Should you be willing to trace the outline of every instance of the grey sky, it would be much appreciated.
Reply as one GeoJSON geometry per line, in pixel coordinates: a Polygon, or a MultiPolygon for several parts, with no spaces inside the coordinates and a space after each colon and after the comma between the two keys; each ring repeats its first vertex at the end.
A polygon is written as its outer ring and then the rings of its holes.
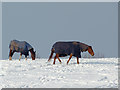
{"type": "MultiPolygon", "coordinates": [[[[117,3],[81,3],[83,2],[75,3],[44,3],[38,2],[40,3],[3,3],[3,7],[2,11],[3,17],[3,32],[2,36],[3,41],[2,46],[3,44],[3,59],[7,59],[8,57],[9,48],[8,48],[10,41],[11,40],[15,39],[20,40],[25,40],[31,44],[35,49],[39,55],[40,57],[47,58],[50,54],[50,50],[53,44],[57,41],[73,41],[73,40],[82,42],[92,46],[95,53],[101,53],[105,55],[105,57],[117,57],[118,55],[118,10],[117,3]]],[[[18,56],[19,55],[15,54],[14,58],[18,56]]]]}

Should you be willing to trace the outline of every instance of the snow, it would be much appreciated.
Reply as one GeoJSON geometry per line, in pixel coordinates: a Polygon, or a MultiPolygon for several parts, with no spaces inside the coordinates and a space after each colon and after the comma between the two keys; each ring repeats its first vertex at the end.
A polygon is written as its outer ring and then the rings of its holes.
{"type": "Polygon", "coordinates": [[[80,64],[77,64],[77,62],[76,58],[72,58],[67,66],[66,62],[67,64],[67,59],[65,59],[61,58],[62,62],[62,64],[61,65],[57,59],[55,65],[53,65],[53,60],[52,58],[51,62],[47,62],[47,59],[37,59],[34,61],[33,61],[30,59],[27,60],[27,61],[23,59],[21,61],[17,60],[11,60],[13,61],[5,60],[0,60],[0,88],[118,88],[118,59],[116,58],[94,58],[88,59],[82,58],[78,61],[80,61],[80,64]]]}

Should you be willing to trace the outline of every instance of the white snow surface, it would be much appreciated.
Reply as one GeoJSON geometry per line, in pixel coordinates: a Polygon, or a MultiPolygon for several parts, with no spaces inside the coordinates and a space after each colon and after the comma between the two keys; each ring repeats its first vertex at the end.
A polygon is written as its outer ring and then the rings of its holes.
{"type": "Polygon", "coordinates": [[[22,61],[16,60],[11,60],[13,61],[5,60],[0,60],[0,88],[118,88],[118,59],[116,58],[94,58],[88,59],[82,58],[78,61],[80,61],[80,64],[77,64],[77,62],[76,58],[72,58],[67,66],[67,63],[66,65],[67,59],[62,59],[61,57],[62,63],[61,65],[57,59],[55,65],[53,65],[53,59],[49,62],[47,62],[47,59],[38,59],[34,60],[28,59],[27,61],[24,59],[20,60],[22,61]]]}

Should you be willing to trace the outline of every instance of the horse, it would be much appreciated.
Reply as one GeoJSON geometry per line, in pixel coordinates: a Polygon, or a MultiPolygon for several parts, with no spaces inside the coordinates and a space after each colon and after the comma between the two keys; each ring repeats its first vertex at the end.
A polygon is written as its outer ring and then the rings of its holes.
{"type": "Polygon", "coordinates": [[[19,62],[23,54],[24,56],[25,54],[25,60],[27,60],[27,56],[29,55],[29,51],[30,51],[32,59],[33,60],[35,60],[36,52],[35,50],[34,52],[34,49],[30,44],[25,41],[12,40],[9,45],[9,50],[10,48],[9,55],[9,60],[12,60],[12,57],[15,52],[16,52],[20,53],[19,62]]]}
{"type": "Polygon", "coordinates": [[[57,54],[55,55],[53,64],[55,64],[56,58],[58,59],[61,64],[61,61],[59,57],[64,57],[70,55],[69,60],[68,58],[67,65],[72,57],[73,56],[77,58],[77,64],[79,64],[79,58],[81,58],[81,52],[85,52],[88,51],[91,56],[94,56],[94,52],[93,51],[92,46],[90,46],[86,44],[79,42],[75,41],[67,42],[59,42],[61,41],[57,42],[54,44],[53,45],[51,51],[51,53],[49,57],[48,61],[50,61],[53,55],[53,53],[57,54]]]}

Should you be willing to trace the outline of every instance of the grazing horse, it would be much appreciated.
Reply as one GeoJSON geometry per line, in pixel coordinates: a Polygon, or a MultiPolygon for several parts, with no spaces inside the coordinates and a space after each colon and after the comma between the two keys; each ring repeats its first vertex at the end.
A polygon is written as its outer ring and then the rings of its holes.
{"type": "Polygon", "coordinates": [[[29,51],[30,51],[32,59],[33,60],[35,60],[36,53],[35,55],[36,51],[34,53],[34,50],[32,46],[28,43],[25,41],[12,40],[9,45],[10,52],[9,53],[9,60],[12,60],[12,55],[13,57],[14,52],[20,52],[20,56],[19,61],[21,58],[23,53],[24,56],[25,54],[25,60],[27,60],[27,56],[29,55],[29,51]]]}
{"type": "Polygon", "coordinates": [[[81,52],[83,52],[88,51],[90,55],[91,54],[93,57],[94,55],[94,53],[91,46],[85,44],[80,42],[72,41],[74,42],[56,42],[52,47],[51,51],[51,55],[49,57],[48,61],[50,61],[53,55],[53,53],[57,54],[55,55],[53,64],[55,64],[56,58],[58,59],[61,64],[61,61],[59,57],[64,57],[70,55],[69,60],[68,58],[67,65],[72,57],[73,56],[75,56],[77,59],[77,64],[79,64],[79,58],[81,58],[81,52]]]}

